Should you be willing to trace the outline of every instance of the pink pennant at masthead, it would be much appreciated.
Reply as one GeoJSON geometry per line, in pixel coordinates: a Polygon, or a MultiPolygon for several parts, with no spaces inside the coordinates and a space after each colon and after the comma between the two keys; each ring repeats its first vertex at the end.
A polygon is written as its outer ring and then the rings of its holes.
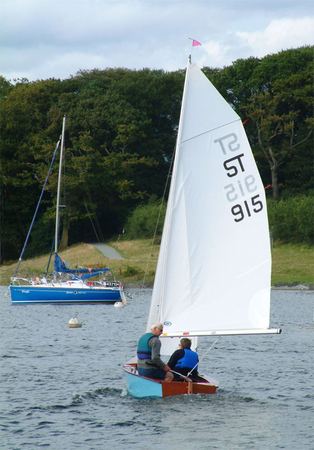
{"type": "Polygon", "coordinates": [[[199,46],[203,45],[200,43],[202,42],[197,41],[199,40],[192,39],[192,47],[199,46]]]}

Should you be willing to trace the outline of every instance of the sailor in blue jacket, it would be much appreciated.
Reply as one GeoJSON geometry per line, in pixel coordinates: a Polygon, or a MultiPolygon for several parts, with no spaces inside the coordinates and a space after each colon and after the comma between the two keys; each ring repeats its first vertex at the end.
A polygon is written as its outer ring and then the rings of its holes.
{"type": "MultiPolygon", "coordinates": [[[[179,349],[174,352],[171,356],[168,362],[168,366],[173,370],[185,376],[188,376],[193,379],[198,379],[198,364],[199,360],[197,352],[191,350],[191,340],[187,338],[182,338],[180,341],[179,349]]],[[[179,381],[183,381],[183,378],[178,375],[175,375],[175,380],[179,381]]]]}

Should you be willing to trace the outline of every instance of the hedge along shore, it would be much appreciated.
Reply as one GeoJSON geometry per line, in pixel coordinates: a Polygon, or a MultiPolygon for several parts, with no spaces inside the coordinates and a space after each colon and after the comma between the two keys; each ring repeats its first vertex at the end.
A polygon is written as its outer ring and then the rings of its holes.
{"type": "MultiPolygon", "coordinates": [[[[135,240],[117,240],[105,243],[115,249],[124,257],[120,260],[107,258],[92,244],[83,243],[72,246],[59,254],[69,265],[74,267],[95,265],[101,266],[105,265],[111,268],[115,277],[125,285],[132,287],[151,287],[153,283],[159,250],[159,244],[153,243],[151,239],[139,239],[135,240]]],[[[275,242],[272,248],[272,284],[273,288],[292,289],[314,289],[314,247],[310,246],[294,244],[282,244],[275,242]]],[[[48,254],[22,261],[21,270],[25,276],[36,276],[45,272],[48,259],[48,254]]],[[[0,265],[0,285],[8,285],[16,267],[16,262],[0,265]]]]}

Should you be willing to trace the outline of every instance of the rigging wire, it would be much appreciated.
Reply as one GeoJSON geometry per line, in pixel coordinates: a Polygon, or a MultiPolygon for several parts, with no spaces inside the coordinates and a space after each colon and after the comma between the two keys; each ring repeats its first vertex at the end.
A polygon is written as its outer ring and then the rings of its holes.
{"type": "Polygon", "coordinates": [[[39,208],[48,180],[50,176],[55,159],[57,151],[59,147],[61,140],[61,136],[60,136],[55,148],[51,161],[45,181],[43,186],[41,192],[31,223],[24,244],[19,258],[18,263],[14,272],[13,277],[15,277],[21,264],[24,253],[29,240],[30,235],[36,219],[39,208]]]}
{"type": "MultiPolygon", "coordinates": [[[[92,214],[89,209],[86,201],[84,201],[84,205],[89,219],[91,223],[92,228],[95,234],[96,240],[97,238],[98,243],[103,242],[105,241],[102,231],[97,215],[94,213],[92,214]]],[[[87,193],[90,194],[90,192],[87,193]]]]}
{"type": "Polygon", "coordinates": [[[166,181],[162,197],[158,213],[158,215],[155,227],[153,236],[147,257],[142,284],[141,288],[145,288],[145,283],[148,271],[148,267],[150,258],[152,254],[152,250],[155,243],[158,227],[160,220],[161,215],[161,211],[165,201],[165,197],[166,193],[170,180],[171,176],[171,172],[173,167],[174,158],[175,154],[175,147],[174,147],[169,168],[167,175],[166,181]]]}
{"type": "MultiPolygon", "coordinates": [[[[87,214],[88,217],[91,223],[92,229],[95,235],[95,237],[98,243],[103,242],[105,241],[101,226],[96,213],[91,213],[88,207],[86,200],[84,202],[84,206],[86,210],[87,214]]],[[[87,197],[89,202],[92,203],[91,198],[91,192],[87,185],[86,184],[84,185],[86,196],[87,197]]],[[[78,147],[77,152],[80,156],[84,156],[83,152],[78,147]]],[[[80,165],[80,168],[79,173],[84,173],[80,165]]]]}
{"type": "MultiPolygon", "coordinates": [[[[206,354],[207,357],[207,355],[218,341],[219,339],[219,337],[218,337],[209,348],[205,353],[202,358],[203,360],[206,354]]],[[[198,366],[199,362],[188,372],[187,377],[189,377],[195,368],[198,366]]]]}
{"type": "Polygon", "coordinates": [[[52,243],[50,253],[47,264],[46,269],[45,276],[49,275],[48,274],[50,264],[53,252],[54,252],[54,240],[53,238],[52,243]]]}

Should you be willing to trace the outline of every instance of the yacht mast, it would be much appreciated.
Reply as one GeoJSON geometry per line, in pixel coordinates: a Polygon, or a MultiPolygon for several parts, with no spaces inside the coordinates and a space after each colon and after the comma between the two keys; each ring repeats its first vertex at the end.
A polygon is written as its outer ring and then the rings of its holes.
{"type": "Polygon", "coordinates": [[[61,142],[60,156],[59,165],[58,180],[57,193],[56,210],[56,214],[55,235],[55,246],[54,250],[56,254],[58,250],[58,244],[59,238],[58,240],[59,230],[59,224],[60,220],[59,216],[60,206],[60,201],[61,183],[62,167],[64,148],[64,138],[65,130],[66,116],[64,116],[63,119],[62,129],[61,142]]]}

